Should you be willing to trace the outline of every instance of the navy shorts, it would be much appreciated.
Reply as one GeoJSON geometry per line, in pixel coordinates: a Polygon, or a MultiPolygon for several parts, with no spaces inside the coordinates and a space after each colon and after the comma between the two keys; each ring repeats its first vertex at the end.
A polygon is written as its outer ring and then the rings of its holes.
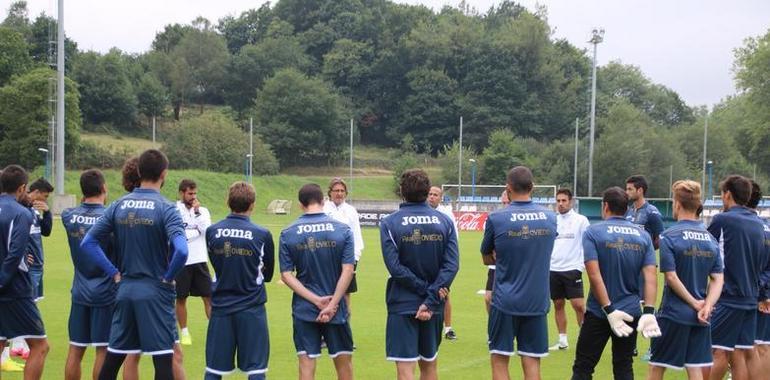
{"type": "Polygon", "coordinates": [[[44,298],[43,285],[43,270],[42,266],[38,267],[33,267],[31,266],[28,273],[33,287],[33,294],[35,298],[34,301],[36,302],[44,298]]]}
{"type": "Polygon", "coordinates": [[[386,333],[386,358],[390,361],[405,362],[422,360],[423,361],[435,361],[442,338],[443,320],[443,314],[434,314],[429,321],[419,321],[411,314],[407,315],[389,314],[387,318],[386,333]]]}
{"type": "Polygon", "coordinates": [[[755,344],[764,345],[770,345],[770,314],[763,313],[757,310],[757,331],[755,340],[755,344]]]}
{"type": "Polygon", "coordinates": [[[489,313],[488,326],[488,339],[489,353],[494,354],[511,356],[517,353],[521,356],[536,357],[544,357],[548,355],[548,328],[546,315],[526,316],[509,315],[492,306],[489,313]],[[513,346],[516,341],[516,347],[513,346]]]}
{"type": "Polygon", "coordinates": [[[316,358],[321,356],[321,339],[326,343],[329,356],[333,358],[339,355],[352,355],[354,348],[352,332],[348,321],[343,324],[335,324],[304,321],[293,317],[293,338],[297,355],[306,355],[310,358],[316,358]]]}
{"type": "Polygon", "coordinates": [[[110,330],[112,322],[114,305],[98,307],[94,307],[72,303],[71,308],[68,325],[70,344],[79,347],[97,346],[95,347],[107,346],[109,342],[110,330]]]}
{"type": "Polygon", "coordinates": [[[113,353],[158,355],[172,354],[176,336],[176,321],[174,308],[175,300],[175,292],[174,285],[161,283],[160,281],[136,280],[125,280],[118,284],[118,288],[110,335],[108,350],[113,353]]]}
{"type": "Polygon", "coordinates": [[[757,328],[757,309],[746,310],[734,308],[717,303],[713,311],[711,321],[711,326],[712,348],[732,351],[735,349],[752,349],[755,341],[757,328]]]}
{"type": "Polygon", "coordinates": [[[207,334],[206,349],[206,372],[218,375],[226,375],[235,371],[234,360],[237,357],[237,368],[248,375],[256,375],[265,374],[268,368],[269,348],[269,338],[266,311],[264,305],[254,307],[231,314],[219,315],[214,311],[209,322],[207,334]]]}
{"type": "Polygon", "coordinates": [[[711,332],[709,326],[699,326],[682,324],[661,317],[658,321],[662,334],[661,338],[653,338],[651,342],[651,354],[650,365],[681,370],[687,367],[704,367],[713,365],[713,359],[711,349],[711,332]]]}
{"type": "Polygon", "coordinates": [[[42,339],[46,337],[44,326],[40,313],[35,303],[32,299],[26,298],[6,301],[0,301],[0,334],[0,341],[18,338],[42,339]]]}

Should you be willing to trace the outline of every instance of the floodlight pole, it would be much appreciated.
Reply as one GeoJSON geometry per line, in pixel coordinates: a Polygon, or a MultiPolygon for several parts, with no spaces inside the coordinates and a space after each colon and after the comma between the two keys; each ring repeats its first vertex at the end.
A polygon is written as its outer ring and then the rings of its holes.
{"type": "Polygon", "coordinates": [[[65,85],[64,78],[65,70],[64,21],[64,0],[58,0],[58,15],[57,22],[58,26],[57,37],[57,101],[56,134],[56,147],[55,151],[56,157],[56,180],[55,182],[56,194],[60,195],[64,195],[64,174],[65,169],[64,160],[65,130],[65,85]]]}
{"type": "MultiPolygon", "coordinates": [[[[707,158],[706,160],[707,154],[707,150],[708,128],[708,113],[705,118],[704,127],[704,135],[703,148],[702,167],[703,169],[702,174],[702,178],[701,185],[704,189],[706,185],[706,176],[707,158]]],[[[703,192],[703,196],[706,197],[706,192],[703,192]]]]}
{"type": "Polygon", "coordinates": [[[353,164],[354,156],[353,158],[354,128],[354,120],[352,117],[350,120],[350,138],[349,169],[349,173],[348,194],[352,193],[353,183],[353,164]]]}
{"type": "Polygon", "coordinates": [[[593,163],[594,149],[595,129],[596,95],[597,65],[597,45],[603,41],[604,29],[593,29],[592,34],[592,38],[588,41],[593,44],[592,86],[591,99],[590,128],[589,157],[588,197],[593,196],[593,163]]]}
{"type": "Polygon", "coordinates": [[[579,118],[575,118],[575,142],[574,157],[573,180],[573,193],[577,195],[577,187],[578,165],[578,155],[579,133],[579,118]]]}
{"type": "Polygon", "coordinates": [[[460,206],[461,201],[460,200],[461,196],[462,176],[462,165],[463,135],[463,118],[461,115],[460,119],[459,140],[459,146],[458,169],[458,181],[457,204],[457,208],[459,212],[460,206]]]}
{"type": "Polygon", "coordinates": [[[249,178],[249,183],[252,183],[253,173],[253,153],[254,155],[253,146],[253,118],[250,118],[249,121],[249,173],[248,171],[249,178]]]}

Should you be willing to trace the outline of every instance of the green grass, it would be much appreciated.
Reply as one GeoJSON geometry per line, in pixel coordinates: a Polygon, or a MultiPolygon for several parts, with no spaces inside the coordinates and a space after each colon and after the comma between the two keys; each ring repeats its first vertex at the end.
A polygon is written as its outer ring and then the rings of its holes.
{"type": "MultiPolygon", "coordinates": [[[[440,377],[447,379],[491,379],[486,341],[486,315],[482,296],[475,293],[484,286],[487,268],[481,265],[478,250],[482,234],[477,232],[463,232],[460,237],[461,257],[461,268],[452,288],[453,324],[459,338],[456,342],[444,341],[441,346],[438,362],[440,377]]],[[[366,246],[358,272],[359,292],[353,296],[352,329],[357,348],[353,361],[356,379],[392,379],[395,375],[394,364],[385,361],[384,353],[386,310],[384,300],[387,273],[381,259],[378,230],[365,228],[363,232],[366,246]]],[[[62,377],[68,345],[67,332],[67,318],[70,306],[70,287],[73,270],[61,222],[57,218],[52,236],[44,239],[46,256],[45,271],[46,297],[40,305],[51,347],[44,375],[45,379],[57,379],[62,377]]],[[[291,291],[275,281],[267,285],[271,351],[268,376],[275,379],[297,378],[297,360],[293,345],[290,302],[291,291]]],[[[184,364],[189,379],[200,379],[203,375],[205,361],[204,352],[207,323],[200,300],[192,299],[188,302],[190,326],[195,345],[184,348],[184,364]]],[[[542,361],[543,379],[564,379],[570,376],[577,333],[572,312],[568,306],[570,350],[553,353],[542,361]]],[[[254,221],[269,227],[276,237],[290,219],[256,214],[254,221]]],[[[609,344],[595,374],[596,379],[611,379],[611,351],[609,344]]],[[[319,359],[317,379],[334,379],[333,365],[326,355],[319,359]]],[[[141,363],[141,379],[152,379],[152,363],[146,356],[141,363]]],[[[646,364],[636,359],[634,365],[636,378],[643,378],[647,373],[646,364]]],[[[511,362],[512,379],[522,378],[519,362],[515,356],[511,362]]],[[[93,358],[89,350],[84,363],[84,378],[88,377],[93,358]]],[[[550,340],[555,342],[556,332],[553,320],[549,315],[550,340]]],[[[20,374],[2,373],[1,379],[22,379],[20,374]]],[[[669,378],[684,379],[684,373],[668,371],[669,378]]],[[[230,177],[211,175],[211,181],[230,181],[230,177]]],[[[639,350],[643,352],[649,346],[648,342],[640,338],[639,350]]],[[[293,193],[294,182],[286,181],[287,190],[293,193]]],[[[245,379],[240,373],[228,378],[245,379]]]]}
{"type": "Polygon", "coordinates": [[[108,134],[89,132],[82,132],[80,136],[82,140],[93,142],[102,147],[107,149],[112,152],[121,152],[126,151],[138,154],[147,149],[156,148],[160,148],[161,143],[154,143],[150,140],[133,137],[121,136],[115,136],[108,134]]]}
{"type": "MultiPolygon", "coordinates": [[[[162,192],[169,200],[176,200],[179,181],[183,178],[193,179],[198,184],[198,195],[202,205],[209,209],[213,218],[220,218],[225,216],[228,212],[226,204],[227,190],[230,184],[239,180],[245,180],[244,175],[228,173],[216,173],[198,170],[171,170],[168,176],[162,192]]],[[[254,176],[253,181],[257,195],[255,214],[266,214],[266,207],[272,199],[287,199],[292,201],[292,215],[296,215],[300,212],[296,197],[297,192],[302,185],[312,182],[319,184],[324,190],[332,176],[317,176],[274,175],[276,176],[254,176]]],[[[354,180],[351,196],[355,199],[396,200],[396,196],[392,190],[392,176],[370,176],[363,180],[354,180]]],[[[121,184],[121,176],[119,170],[104,170],[104,174],[108,185],[108,196],[112,201],[125,193],[121,184]]],[[[69,194],[79,194],[79,172],[73,171],[68,171],[65,177],[65,192],[69,194]]],[[[276,220],[280,223],[288,223],[292,216],[271,216],[271,220],[276,220]]]]}

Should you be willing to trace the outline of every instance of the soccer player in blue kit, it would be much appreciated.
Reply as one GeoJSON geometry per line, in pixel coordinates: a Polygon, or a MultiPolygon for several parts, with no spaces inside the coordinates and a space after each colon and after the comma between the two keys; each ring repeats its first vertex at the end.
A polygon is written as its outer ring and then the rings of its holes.
{"type": "Polygon", "coordinates": [[[756,336],[760,273],[764,269],[766,252],[764,225],[755,212],[746,206],[751,196],[752,187],[749,179],[736,175],[730,175],[720,183],[723,212],[714,216],[708,230],[719,243],[724,263],[724,284],[720,298],[713,311],[711,329],[714,366],[703,370],[712,379],[723,379],[729,362],[733,380],[745,380],[750,378],[747,362],[750,356],[754,355],[754,343],[756,336]]]}
{"type": "MultiPolygon", "coordinates": [[[[770,379],[770,302],[765,302],[770,299],[770,223],[766,220],[762,219],[765,233],[765,238],[764,245],[766,249],[765,258],[766,263],[765,268],[760,275],[759,286],[759,306],[757,312],[757,331],[755,341],[755,347],[756,355],[752,357],[748,364],[751,372],[758,378],[770,379]]],[[[752,180],[752,194],[748,203],[746,206],[756,212],[760,201],[762,200],[762,193],[758,184],[752,180]]]]}
{"type": "Polygon", "coordinates": [[[246,374],[249,380],[264,379],[268,368],[269,348],[269,337],[265,305],[267,296],[264,284],[272,279],[274,264],[274,246],[271,233],[265,228],[252,223],[248,217],[253,211],[256,194],[253,187],[245,182],[236,182],[230,186],[227,203],[232,213],[206,230],[206,244],[210,260],[218,279],[212,292],[212,312],[208,327],[206,346],[206,380],[215,380],[234,371],[233,361],[237,350],[238,368],[246,374]]]}
{"type": "Polygon", "coordinates": [[[87,234],[81,245],[85,265],[96,265],[106,274],[119,283],[110,333],[108,351],[98,379],[115,380],[127,354],[144,353],[153,357],[156,379],[172,379],[172,359],[176,334],[176,322],[174,314],[175,288],[173,280],[187,259],[187,244],[180,215],[175,206],[161,195],[160,191],[168,172],[168,160],[162,152],[151,148],[140,155],[137,168],[141,178],[141,186],[113,203],[87,234]],[[99,245],[114,239],[117,268],[108,260],[99,245]]]}
{"type": "Polygon", "coordinates": [[[628,195],[620,187],[611,187],[602,193],[602,212],[603,222],[589,226],[583,237],[584,260],[590,284],[590,290],[584,322],[579,334],[572,376],[572,380],[585,380],[592,379],[595,367],[599,361],[608,340],[612,337],[613,371],[614,380],[633,379],[633,354],[636,338],[634,327],[646,338],[660,337],[660,331],[654,312],[654,304],[657,290],[656,265],[654,248],[650,236],[639,226],[625,219],[628,203],[628,195]],[[644,274],[644,309],[640,308],[639,272],[644,274]]]}
{"type": "Polygon", "coordinates": [[[644,176],[635,175],[626,179],[626,192],[631,203],[625,215],[626,219],[638,225],[642,226],[649,234],[656,250],[659,246],[659,237],[664,228],[661,215],[658,209],[653,205],[646,201],[645,197],[648,190],[648,183],[644,176]]]}
{"type": "Polygon", "coordinates": [[[713,365],[709,322],[712,310],[720,295],[723,283],[723,266],[717,243],[705,228],[696,215],[698,209],[701,205],[701,193],[700,186],[697,182],[687,180],[675,182],[672,188],[673,198],[673,214],[677,222],[661,234],[660,245],[660,271],[665,274],[665,285],[661,305],[657,315],[662,336],[652,339],[650,366],[647,380],[662,380],[666,368],[677,369],[686,369],[689,380],[702,380],[702,368],[713,365]]]}
{"type": "Polygon", "coordinates": [[[24,169],[16,165],[9,165],[3,169],[0,179],[0,187],[3,191],[0,197],[0,266],[0,327],[0,351],[2,351],[7,341],[14,338],[23,338],[31,350],[24,369],[24,379],[41,379],[45,358],[49,350],[42,319],[34,299],[34,287],[31,281],[25,253],[30,240],[30,232],[33,221],[31,212],[19,203],[26,195],[28,176],[24,169]]]}
{"type": "MultiPolygon", "coordinates": [[[[87,170],[80,175],[80,184],[83,200],[80,206],[63,210],[61,216],[67,237],[74,269],[74,274],[71,292],[72,300],[68,326],[70,346],[66,362],[64,378],[68,380],[81,379],[81,363],[87,347],[92,346],[96,349],[92,377],[97,378],[105,357],[109,338],[116,292],[117,288],[112,278],[104,275],[92,275],[93,269],[83,265],[80,244],[88,231],[104,213],[107,189],[103,174],[97,170],[87,170]]],[[[111,242],[104,242],[101,247],[111,262],[116,263],[111,242]]]]}
{"type": "Polygon", "coordinates": [[[444,300],[459,268],[457,234],[454,224],[445,214],[433,208],[426,202],[431,185],[428,176],[423,170],[413,169],[404,172],[400,178],[400,193],[404,201],[397,211],[383,219],[380,226],[381,248],[385,265],[390,275],[387,281],[386,298],[388,313],[386,327],[386,359],[396,363],[397,376],[398,380],[411,380],[419,362],[421,380],[437,380],[437,355],[442,336],[444,300]]]}
{"type": "Polygon", "coordinates": [[[316,358],[320,357],[322,339],[326,343],[329,355],[334,361],[338,379],[349,380],[353,378],[352,353],[354,348],[352,334],[349,323],[346,302],[341,302],[352,279],[355,260],[353,235],[349,227],[325,214],[323,210],[323,194],[318,184],[306,184],[299,191],[298,198],[304,214],[281,232],[279,246],[279,258],[282,281],[294,291],[292,300],[293,336],[299,362],[299,380],[310,380],[315,378],[316,358]]]}
{"type": "Polygon", "coordinates": [[[550,305],[550,261],[557,232],[556,213],[532,202],[531,195],[534,186],[532,172],[528,167],[518,166],[508,171],[506,189],[510,203],[506,208],[491,213],[486,223],[481,249],[484,264],[496,266],[488,324],[488,342],[491,358],[492,378],[496,380],[510,379],[508,366],[510,357],[517,353],[521,358],[521,363],[525,379],[540,379],[540,358],[548,356],[547,315],[550,305]]]}

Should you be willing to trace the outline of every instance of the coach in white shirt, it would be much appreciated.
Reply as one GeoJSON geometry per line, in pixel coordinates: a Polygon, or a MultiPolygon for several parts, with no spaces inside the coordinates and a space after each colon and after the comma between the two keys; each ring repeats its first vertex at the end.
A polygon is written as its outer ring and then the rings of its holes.
{"type": "Polygon", "coordinates": [[[187,312],[186,303],[188,296],[197,296],[202,298],[207,318],[211,315],[211,303],[212,281],[208,266],[208,257],[204,231],[211,225],[211,219],[209,211],[200,205],[197,195],[197,185],[193,180],[183,179],[179,185],[179,200],[176,204],[182,219],[187,239],[189,252],[185,267],[180,271],[176,278],[176,311],[178,322],[180,326],[180,342],[184,345],[192,345],[192,339],[187,327],[187,312]]]}
{"type": "Polygon", "coordinates": [[[583,234],[589,225],[588,219],[572,209],[573,203],[573,196],[570,190],[564,188],[558,190],[556,195],[557,215],[557,228],[558,234],[553,249],[550,270],[550,284],[551,298],[554,303],[555,318],[559,335],[559,341],[548,349],[553,350],[562,350],[568,348],[567,331],[567,320],[565,310],[565,299],[569,299],[572,306],[575,311],[578,326],[582,326],[585,310],[584,293],[582,275],[584,268],[582,241],[583,234]]]}
{"type": "MultiPolygon", "coordinates": [[[[430,206],[448,216],[457,231],[457,224],[457,223],[452,211],[451,207],[445,207],[441,205],[441,201],[443,194],[442,189],[436,186],[432,186],[429,191],[427,201],[430,206]]],[[[445,338],[449,340],[456,340],[457,338],[456,334],[452,327],[452,309],[449,295],[446,299],[444,311],[444,329],[443,333],[445,338]]],[[[457,233],[459,239],[459,230],[457,233]]]]}
{"type": "Polygon", "coordinates": [[[350,294],[357,292],[356,269],[364,248],[364,244],[360,226],[359,215],[356,209],[345,201],[348,194],[347,186],[343,179],[338,177],[331,180],[328,189],[328,194],[329,200],[324,203],[323,211],[332,218],[348,225],[351,229],[354,240],[354,253],[355,259],[354,270],[354,274],[345,296],[345,300],[347,304],[349,313],[351,309],[351,303],[350,294]]]}

